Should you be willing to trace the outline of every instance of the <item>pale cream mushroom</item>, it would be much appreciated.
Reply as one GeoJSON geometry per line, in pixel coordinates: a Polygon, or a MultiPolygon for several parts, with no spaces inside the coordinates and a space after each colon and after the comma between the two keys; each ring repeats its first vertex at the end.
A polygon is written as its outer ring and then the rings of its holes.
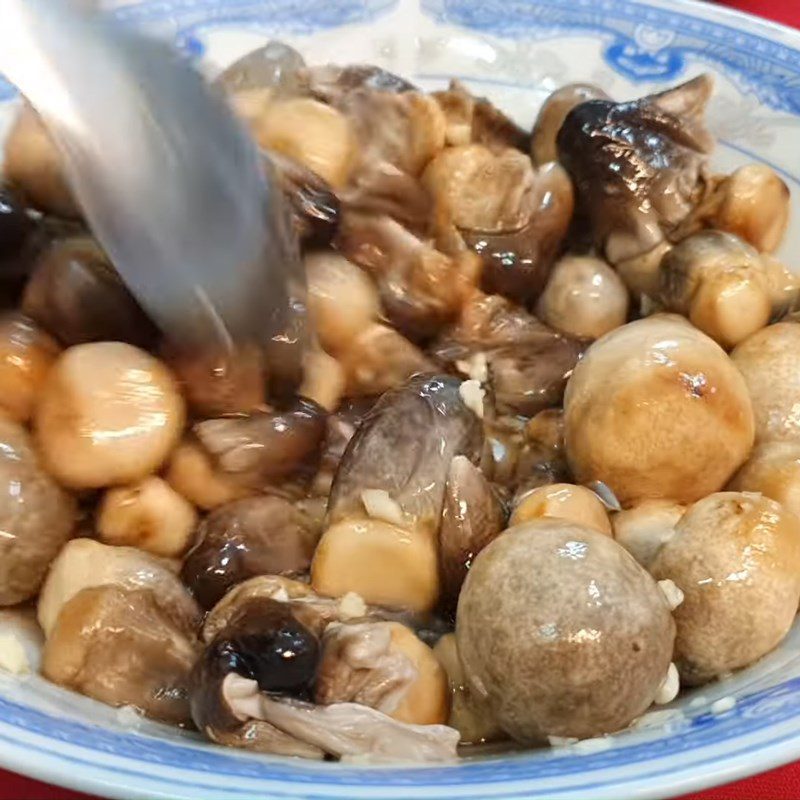
{"type": "Polygon", "coordinates": [[[61,350],[57,342],[31,320],[19,313],[8,313],[0,317],[0,409],[19,422],[27,422],[33,414],[34,408],[49,372],[61,350]]]}
{"type": "Polygon", "coordinates": [[[743,376],[751,398],[755,419],[757,444],[772,441],[800,442],[800,324],[795,322],[781,322],[759,330],[739,345],[732,354],[733,362],[743,376]]]}
{"type": "Polygon", "coordinates": [[[677,630],[674,659],[685,684],[697,685],[734,670],[750,665],[776,647],[788,632],[794,620],[800,600],[800,520],[777,503],[758,494],[724,492],[711,495],[694,504],[680,520],[674,537],[662,547],[650,568],[656,580],[671,580],[683,592],[684,600],[674,611],[677,630]]]}
{"type": "Polygon", "coordinates": [[[293,158],[319,175],[335,188],[340,188],[346,183],[358,158],[358,143],[351,123],[340,111],[311,98],[297,97],[275,100],[264,105],[254,127],[255,137],[261,146],[293,158]]]}
{"type": "Polygon", "coordinates": [[[192,438],[185,438],[174,450],[166,467],[165,478],[172,488],[199,508],[205,510],[210,510],[224,504],[253,494],[254,490],[248,488],[239,483],[214,464],[212,457],[199,442],[192,438]]]}
{"type": "Polygon", "coordinates": [[[608,485],[625,508],[648,498],[668,498],[680,503],[691,502],[723,487],[748,456],[754,439],[753,411],[745,382],[734,364],[716,343],[678,316],[658,315],[625,325],[592,344],[577,365],[567,387],[564,404],[567,459],[577,482],[586,485],[599,480],[608,485]]]}
{"type": "Polygon", "coordinates": [[[760,493],[777,502],[787,510],[800,517],[800,442],[786,442],[777,441],[765,443],[756,447],[748,460],[734,477],[727,488],[733,491],[760,493]]]}
{"type": "Polygon", "coordinates": [[[123,343],[105,342],[74,346],[65,351],[52,368],[41,394],[35,417],[36,438],[46,467],[62,484],[79,489],[96,488],[135,481],[159,469],[177,443],[184,425],[185,405],[174,378],[162,363],[143,351],[123,343]]]}
{"type": "Polygon", "coordinates": [[[362,269],[335,252],[329,251],[319,251],[308,254],[305,258],[305,266],[308,285],[308,300],[309,312],[321,344],[329,352],[335,355],[347,350],[355,338],[367,327],[378,320],[380,315],[380,304],[377,288],[371,279],[362,269]]]}
{"type": "Polygon", "coordinates": [[[109,489],[105,494],[98,509],[97,522],[97,532],[100,540],[107,544],[137,547],[158,556],[181,557],[192,543],[199,517],[193,505],[160,477],[151,476],[135,484],[109,489]]]}
{"type": "Polygon", "coordinates": [[[450,633],[442,636],[436,644],[433,652],[446,672],[451,693],[450,712],[447,724],[459,731],[462,744],[479,744],[505,738],[504,734],[494,720],[485,702],[478,693],[472,690],[467,682],[458,652],[456,634],[450,633]]]}
{"type": "Polygon", "coordinates": [[[301,396],[312,400],[327,411],[332,412],[337,409],[343,397],[346,386],[347,378],[344,368],[339,361],[318,347],[313,347],[304,354],[303,360],[304,376],[298,392],[301,396]]]}
{"type": "Polygon", "coordinates": [[[628,291],[618,274],[603,260],[586,256],[566,256],[556,263],[537,305],[537,316],[545,323],[562,332],[580,339],[596,339],[626,322],[629,302],[628,291]]]}
{"type": "Polygon", "coordinates": [[[3,169],[5,180],[17,186],[28,202],[43,211],[66,217],[77,217],[80,212],[64,176],[61,154],[36,111],[26,103],[21,108],[6,139],[3,169]]]}
{"type": "Polygon", "coordinates": [[[190,674],[199,653],[195,629],[182,624],[161,605],[152,590],[124,588],[113,584],[84,588],[63,605],[48,637],[43,651],[42,674],[51,681],[113,706],[133,706],[154,719],[183,726],[190,722],[189,699],[190,674]]]}
{"type": "Polygon", "coordinates": [[[778,248],[783,240],[789,222],[790,210],[790,191],[782,179],[772,168],[762,164],[752,164],[740,168],[721,182],[717,188],[712,203],[716,207],[708,222],[712,227],[735,234],[748,242],[761,252],[772,253],[778,248]]]}
{"type": "Polygon", "coordinates": [[[641,565],[648,569],[663,545],[675,535],[675,528],[687,508],[671,500],[661,499],[643,501],[626,510],[619,511],[612,516],[613,533],[615,540],[631,553],[641,565]]]}
{"type": "Polygon", "coordinates": [[[718,231],[703,231],[687,238],[665,255],[660,268],[660,300],[668,310],[675,311],[687,316],[692,323],[726,349],[732,348],[753,333],[768,324],[773,308],[773,294],[768,277],[759,253],[744,241],[731,234],[718,231]]]}
{"type": "Polygon", "coordinates": [[[612,530],[607,511],[603,503],[596,493],[586,487],[563,483],[557,483],[539,487],[526,494],[517,502],[509,521],[509,527],[545,517],[567,520],[590,528],[611,536],[612,530]]]}

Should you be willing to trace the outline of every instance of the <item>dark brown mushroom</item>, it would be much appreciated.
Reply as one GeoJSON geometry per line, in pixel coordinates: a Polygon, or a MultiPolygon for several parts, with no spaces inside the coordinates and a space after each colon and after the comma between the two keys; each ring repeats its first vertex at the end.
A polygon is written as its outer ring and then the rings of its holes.
{"type": "Polygon", "coordinates": [[[122,281],[105,254],[94,240],[87,237],[76,237],[55,242],[38,258],[24,293],[22,310],[65,344],[71,345],[97,341],[121,341],[147,348],[152,347],[157,337],[157,330],[122,281]]]}
{"type": "Polygon", "coordinates": [[[479,353],[486,354],[489,381],[497,409],[501,413],[512,413],[530,416],[545,408],[559,404],[567,381],[583,348],[577,341],[551,330],[522,308],[497,295],[489,296],[476,292],[463,309],[459,321],[432,346],[432,353],[444,362],[454,363],[479,353]]]}
{"type": "Polygon", "coordinates": [[[197,543],[184,560],[182,578],[200,604],[210,610],[231,587],[257,575],[289,575],[305,572],[309,567],[320,532],[311,518],[285,499],[274,496],[260,496],[236,501],[217,508],[200,524],[197,543]]]}
{"type": "Polygon", "coordinates": [[[613,265],[650,253],[672,236],[697,205],[706,189],[705,166],[713,141],[703,124],[704,111],[712,89],[712,80],[707,76],[701,76],[666,92],[631,102],[615,103],[608,100],[593,100],[578,105],[567,116],[558,134],[558,154],[574,182],[580,207],[590,220],[596,245],[613,265]]]}
{"type": "Polygon", "coordinates": [[[312,476],[317,467],[319,447],[325,432],[326,412],[313,401],[297,398],[283,411],[257,412],[250,414],[202,421],[194,425],[193,431],[207,451],[211,453],[218,467],[243,485],[256,488],[261,488],[291,477],[312,476]]]}
{"type": "Polygon", "coordinates": [[[456,456],[452,461],[448,472],[441,526],[439,534],[439,557],[441,577],[442,601],[448,611],[454,611],[460,590],[473,561],[479,552],[504,530],[506,519],[505,510],[496,493],[481,471],[464,456],[456,456]]]}

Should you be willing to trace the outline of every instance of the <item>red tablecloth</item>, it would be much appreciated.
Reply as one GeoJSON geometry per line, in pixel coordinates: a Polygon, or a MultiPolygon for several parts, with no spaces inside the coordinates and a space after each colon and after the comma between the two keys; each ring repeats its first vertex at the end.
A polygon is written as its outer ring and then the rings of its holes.
{"type": "MultiPolygon", "coordinates": [[[[754,778],[683,798],[683,800],[800,800],[800,761],[754,778]]],[[[47,785],[10,773],[0,770],[0,800],[93,800],[83,795],[47,785]]],[[[800,28],[800,0],[725,0],[726,5],[776,20],[800,28]]]]}

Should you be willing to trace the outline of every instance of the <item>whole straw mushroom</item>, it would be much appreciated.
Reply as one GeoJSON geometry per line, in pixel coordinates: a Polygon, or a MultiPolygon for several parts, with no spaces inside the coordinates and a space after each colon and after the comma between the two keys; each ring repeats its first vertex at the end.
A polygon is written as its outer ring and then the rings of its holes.
{"type": "Polygon", "coordinates": [[[748,457],[754,438],[753,409],[744,379],[722,348],[679,316],[659,315],[624,325],[591,345],[575,369],[567,387],[564,404],[567,459],[578,483],[601,481],[609,486],[624,508],[645,499],[667,498],[680,503],[689,503],[722,488],[748,457]]]}
{"type": "Polygon", "coordinates": [[[677,628],[675,659],[683,681],[690,685],[702,684],[728,672],[750,665],[776,647],[788,632],[794,620],[800,600],[800,519],[770,499],[756,494],[725,492],[711,495],[692,505],[677,525],[675,536],[662,547],[650,568],[656,580],[670,580],[683,592],[684,600],[674,612],[677,628]]]}
{"type": "Polygon", "coordinates": [[[609,536],[563,520],[545,519],[521,525],[500,536],[478,555],[468,575],[459,601],[456,636],[466,681],[486,703],[494,719],[506,733],[521,742],[544,741],[548,736],[589,738],[622,729],[651,705],[670,667],[675,630],[669,606],[654,580],[609,536]]]}

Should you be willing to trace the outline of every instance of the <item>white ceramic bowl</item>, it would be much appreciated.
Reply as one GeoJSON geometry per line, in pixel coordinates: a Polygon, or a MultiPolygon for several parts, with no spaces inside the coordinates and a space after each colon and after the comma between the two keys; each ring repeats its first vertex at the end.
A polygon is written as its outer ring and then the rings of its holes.
{"type": "MultiPolygon", "coordinates": [[[[299,47],[310,62],[375,62],[432,89],[457,76],[528,125],[544,96],[562,83],[579,80],[596,82],[619,99],[637,96],[708,70],[717,76],[717,90],[709,118],[720,142],[715,161],[724,170],[755,159],[770,164],[782,175],[794,193],[795,219],[782,255],[800,269],[800,34],[708,4],[674,0],[233,0],[116,0],[106,4],[118,18],[167,37],[212,72],[273,36],[299,47]]],[[[0,674],[0,764],[40,779],[125,800],[138,798],[262,800],[388,798],[469,798],[609,800],[667,797],[742,777],[800,757],[800,626],[779,649],[755,666],[647,716],[638,728],[584,745],[465,761],[457,766],[432,768],[359,768],[258,756],[212,746],[193,736],[141,720],[57,688],[34,676],[20,679],[0,674]]],[[[8,118],[14,89],[0,82],[0,121],[8,118]]],[[[23,622],[35,664],[38,634],[23,622]]],[[[0,613],[0,627],[21,624],[14,613],[0,613]]]]}

